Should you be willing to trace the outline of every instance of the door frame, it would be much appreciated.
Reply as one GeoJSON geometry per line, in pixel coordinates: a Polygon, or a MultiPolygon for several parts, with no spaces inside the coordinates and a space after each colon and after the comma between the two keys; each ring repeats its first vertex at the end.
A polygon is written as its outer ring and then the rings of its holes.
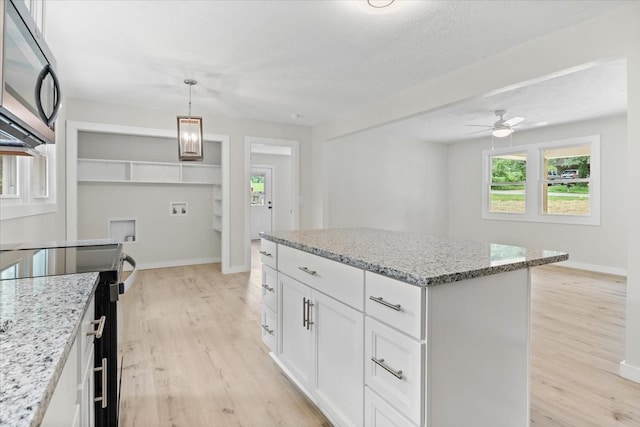
{"type": "MultiPolygon", "coordinates": [[[[253,169],[269,169],[270,173],[270,201],[272,201],[272,205],[274,204],[275,196],[276,193],[275,178],[274,179],[276,169],[275,165],[250,164],[250,174],[253,175],[253,169]]],[[[276,224],[275,218],[277,214],[275,209],[271,208],[271,230],[273,230],[275,222],[276,224]]],[[[250,223],[250,238],[252,237],[253,233],[252,225],[250,223]]],[[[250,215],[254,214],[251,210],[251,204],[250,206],[250,215]]]]}
{"type": "MultiPolygon", "coordinates": [[[[244,151],[244,170],[245,182],[249,182],[251,171],[251,150],[252,144],[256,144],[287,147],[291,148],[290,162],[291,160],[291,198],[292,202],[291,229],[299,229],[300,197],[300,154],[299,141],[292,140],[262,137],[246,136],[244,139],[245,144],[244,151]]],[[[245,227],[244,238],[245,266],[247,272],[251,269],[251,210],[249,197],[245,197],[245,227]]],[[[274,190],[272,185],[272,192],[274,190]]]]}

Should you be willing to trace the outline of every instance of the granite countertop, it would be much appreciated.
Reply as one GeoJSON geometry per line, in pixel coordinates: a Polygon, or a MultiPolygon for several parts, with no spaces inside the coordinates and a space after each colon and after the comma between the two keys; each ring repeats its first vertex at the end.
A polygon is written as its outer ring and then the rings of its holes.
{"type": "Polygon", "coordinates": [[[25,426],[38,426],[41,422],[76,336],[83,315],[86,310],[97,285],[98,273],[82,273],[29,279],[7,280],[0,280],[0,426],[20,427],[25,426]]]}
{"type": "Polygon", "coordinates": [[[416,233],[401,232],[366,228],[346,228],[344,229],[323,229],[260,233],[262,238],[349,265],[422,287],[442,284],[568,260],[568,254],[555,251],[535,249],[491,243],[451,239],[416,233]]]}

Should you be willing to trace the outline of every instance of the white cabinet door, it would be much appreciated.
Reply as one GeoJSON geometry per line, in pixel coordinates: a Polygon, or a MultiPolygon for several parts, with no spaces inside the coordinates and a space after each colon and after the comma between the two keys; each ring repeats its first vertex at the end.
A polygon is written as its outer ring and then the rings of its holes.
{"type": "Polygon", "coordinates": [[[363,337],[364,319],[363,314],[329,297],[314,291],[313,296],[314,305],[312,313],[313,328],[315,333],[315,392],[319,405],[336,421],[342,426],[363,426],[363,404],[364,382],[362,364],[364,349],[363,337]]]}
{"type": "Polygon", "coordinates": [[[309,325],[304,321],[307,317],[307,306],[305,302],[311,300],[311,289],[299,282],[284,275],[279,274],[282,301],[281,308],[281,352],[279,357],[282,362],[296,378],[304,388],[311,391],[311,374],[312,362],[311,358],[313,325],[309,325]]]}
{"type": "Polygon", "coordinates": [[[86,427],[94,426],[94,380],[95,376],[93,364],[93,349],[91,349],[88,355],[88,363],[84,364],[85,368],[82,374],[81,382],[79,386],[79,396],[78,394],[80,410],[80,427],[88,426],[86,427]]]}
{"type": "Polygon", "coordinates": [[[367,387],[365,391],[365,421],[364,425],[368,427],[415,427],[415,425],[410,422],[402,415],[390,405],[378,396],[367,387]]]}

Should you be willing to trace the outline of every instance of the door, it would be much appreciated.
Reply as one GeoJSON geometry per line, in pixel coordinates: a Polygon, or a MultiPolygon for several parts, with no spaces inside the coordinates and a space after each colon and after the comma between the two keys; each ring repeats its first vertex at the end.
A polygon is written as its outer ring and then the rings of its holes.
{"type": "Polygon", "coordinates": [[[272,232],[272,169],[267,167],[252,167],[250,181],[251,213],[251,239],[259,239],[259,231],[272,232]]]}
{"type": "Polygon", "coordinates": [[[280,359],[306,390],[311,390],[311,370],[312,366],[311,351],[314,324],[307,324],[309,310],[308,305],[311,298],[311,289],[305,285],[284,275],[279,275],[282,304],[281,341],[282,339],[280,359]]]}
{"type": "Polygon", "coordinates": [[[315,348],[315,390],[320,406],[342,425],[355,427],[363,425],[364,383],[362,364],[364,353],[364,314],[326,295],[313,291],[314,306],[315,348]]]}

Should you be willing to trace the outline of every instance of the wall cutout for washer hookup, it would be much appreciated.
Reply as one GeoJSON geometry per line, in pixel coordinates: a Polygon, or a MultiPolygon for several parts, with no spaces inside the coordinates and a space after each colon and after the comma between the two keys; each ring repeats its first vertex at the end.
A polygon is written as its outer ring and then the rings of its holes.
{"type": "Polygon", "coordinates": [[[187,207],[187,203],[185,202],[171,202],[170,205],[170,215],[175,216],[186,215],[188,210],[187,207]]]}
{"type": "Polygon", "coordinates": [[[137,228],[136,225],[136,219],[108,219],[108,236],[115,239],[119,242],[134,242],[137,240],[136,235],[137,228]]]}

